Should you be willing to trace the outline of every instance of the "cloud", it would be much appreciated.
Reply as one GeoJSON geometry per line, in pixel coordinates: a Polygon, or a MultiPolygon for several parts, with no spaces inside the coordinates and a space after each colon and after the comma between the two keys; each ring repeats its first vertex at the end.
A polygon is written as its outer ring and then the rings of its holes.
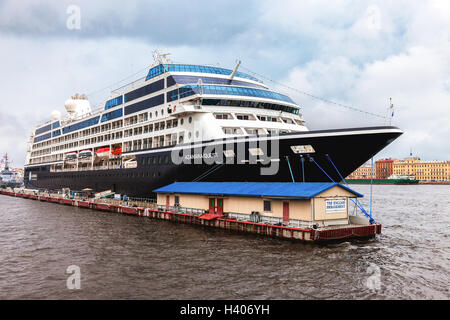
{"type": "MultiPolygon", "coordinates": [[[[392,96],[395,107],[393,123],[406,132],[400,139],[403,147],[394,151],[391,145],[381,154],[399,157],[406,156],[411,147],[417,154],[432,159],[447,159],[450,145],[447,138],[450,134],[450,92],[448,88],[450,69],[447,57],[450,53],[423,47],[412,47],[406,53],[390,56],[385,59],[368,63],[361,68],[337,57],[327,64],[314,61],[301,68],[297,68],[287,77],[286,82],[292,85],[307,83],[312,84],[311,90],[316,92],[320,95],[349,106],[356,106],[365,111],[386,116],[390,98],[392,96]]],[[[344,126],[386,124],[386,120],[373,117],[364,113],[348,112],[339,106],[327,105],[322,102],[312,101],[308,104],[304,104],[304,114],[310,127],[316,129],[339,125],[344,126]]],[[[305,100],[305,96],[294,94],[297,101],[305,100]]]]}
{"type": "Polygon", "coordinates": [[[238,0],[218,1],[210,2],[198,0],[184,1],[170,0],[156,0],[152,1],[134,0],[127,1],[126,6],[120,0],[98,1],[79,0],[75,1],[65,1],[42,0],[38,1],[26,0],[19,2],[12,0],[5,0],[0,8],[0,31],[16,35],[31,35],[46,37],[72,37],[89,38],[122,37],[135,38],[152,43],[163,43],[167,45],[178,45],[214,44],[220,46],[227,42],[231,36],[240,32],[254,21],[258,12],[256,8],[257,1],[250,1],[242,2],[238,0]],[[78,6],[80,10],[81,28],[75,31],[67,28],[67,19],[71,16],[67,12],[67,8],[72,5],[78,6]]]}
{"type": "MultiPolygon", "coordinates": [[[[143,69],[135,78],[145,75],[145,67],[152,63],[151,53],[155,48],[171,53],[174,62],[208,64],[218,64],[232,69],[236,59],[241,59],[244,67],[304,92],[372,113],[386,115],[390,96],[396,105],[394,123],[406,133],[377,156],[404,157],[413,147],[413,152],[425,159],[449,159],[450,59],[450,6],[448,1],[375,0],[371,1],[325,0],[286,1],[272,0],[242,2],[237,0],[225,1],[145,1],[131,0],[124,5],[119,0],[103,1],[6,0],[0,3],[0,84],[3,96],[0,101],[1,121],[6,124],[0,129],[0,152],[8,151],[17,165],[24,163],[26,142],[34,124],[47,119],[53,109],[64,111],[63,102],[74,93],[88,93],[91,103],[100,103],[109,97],[110,90],[124,84],[120,80],[143,69]],[[72,4],[79,5],[81,12],[81,30],[67,29],[67,7],[72,4]]],[[[269,81],[264,82],[293,97],[300,105],[310,129],[364,126],[386,124],[385,120],[321,101],[269,81]]]]}

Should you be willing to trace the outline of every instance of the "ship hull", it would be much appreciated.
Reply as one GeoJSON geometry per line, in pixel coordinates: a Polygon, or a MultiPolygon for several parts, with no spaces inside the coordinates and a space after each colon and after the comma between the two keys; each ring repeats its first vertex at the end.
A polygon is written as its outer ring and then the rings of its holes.
{"type": "Polygon", "coordinates": [[[134,197],[154,197],[153,190],[176,181],[226,181],[277,182],[288,181],[302,182],[341,181],[341,176],[345,177],[359,167],[403,133],[396,127],[373,127],[369,128],[360,128],[298,132],[275,136],[253,136],[210,141],[145,150],[136,151],[137,168],[62,172],[50,172],[50,164],[25,167],[25,182],[28,187],[41,188],[52,190],[63,188],[78,190],[89,188],[95,191],[113,190],[114,192],[134,197]],[[264,149],[264,153],[270,158],[263,162],[252,156],[248,151],[256,146],[264,149]],[[290,146],[312,146],[314,152],[295,154],[290,146]],[[223,150],[234,150],[234,157],[223,158],[223,150]],[[302,166],[301,155],[304,160],[302,166]],[[211,164],[212,159],[217,162],[211,164]],[[242,158],[242,149],[245,153],[242,158]],[[35,176],[30,180],[31,175],[35,176]]]}

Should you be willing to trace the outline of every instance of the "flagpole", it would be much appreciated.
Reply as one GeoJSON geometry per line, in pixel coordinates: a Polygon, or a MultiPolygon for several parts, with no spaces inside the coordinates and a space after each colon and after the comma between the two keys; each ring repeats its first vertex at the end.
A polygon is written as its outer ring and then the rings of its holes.
{"type": "Polygon", "coordinates": [[[389,124],[391,127],[392,123],[392,119],[394,115],[394,107],[392,103],[392,98],[390,98],[390,117],[389,124]]]}

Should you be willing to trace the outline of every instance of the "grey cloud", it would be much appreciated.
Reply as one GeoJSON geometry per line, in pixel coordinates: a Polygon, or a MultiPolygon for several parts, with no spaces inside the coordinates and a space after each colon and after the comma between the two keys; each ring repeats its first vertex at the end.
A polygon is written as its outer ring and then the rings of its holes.
{"type": "Polygon", "coordinates": [[[235,36],[249,28],[256,21],[259,14],[256,1],[248,1],[244,2],[236,0],[220,1],[203,1],[199,0],[183,1],[174,0],[170,1],[121,1],[44,1],[36,2],[26,1],[18,6],[16,0],[3,2],[0,9],[0,32],[18,35],[29,35],[45,37],[68,37],[91,38],[118,37],[132,37],[155,43],[161,43],[167,45],[191,45],[208,43],[220,46],[228,42],[235,36]],[[72,31],[65,26],[69,15],[65,12],[70,4],[77,5],[81,11],[81,29],[72,31]]]}
{"type": "MultiPolygon", "coordinates": [[[[0,150],[21,149],[14,155],[17,164],[24,161],[26,140],[32,127],[38,122],[47,118],[54,108],[64,112],[63,103],[68,96],[76,92],[90,93],[120,80],[151,63],[151,50],[156,48],[173,53],[172,59],[177,62],[211,64],[219,62],[230,69],[237,58],[243,61],[242,66],[299,89],[322,97],[376,113],[384,113],[390,95],[399,106],[393,122],[408,132],[385,150],[380,156],[404,156],[411,146],[425,158],[448,158],[449,143],[448,106],[449,66],[435,57],[448,57],[450,27],[448,21],[448,11],[433,9],[433,3],[402,1],[389,2],[379,1],[330,2],[325,0],[284,1],[272,0],[243,2],[235,0],[227,1],[122,1],[32,0],[0,1],[0,58],[1,64],[0,85],[3,89],[1,111],[17,118],[10,119],[17,127],[13,136],[9,136],[14,130],[8,125],[7,131],[1,129],[0,150]],[[379,6],[382,18],[380,31],[366,33],[364,20],[367,7],[374,4],[379,6]],[[80,31],[66,29],[67,9],[68,4],[80,5],[82,18],[80,31]],[[441,54],[419,56],[411,61],[403,59],[413,46],[426,47],[441,54]],[[432,66],[444,71],[434,75],[432,66]],[[418,65],[423,65],[420,74],[416,71],[418,65]],[[391,56],[399,60],[389,60],[391,56]]],[[[311,129],[380,125],[380,119],[366,116],[336,106],[324,104],[280,87],[302,106],[306,121],[311,129]]],[[[110,93],[106,90],[95,96],[96,103],[107,97],[110,93]]],[[[269,86],[277,86],[265,80],[269,86]]]]}

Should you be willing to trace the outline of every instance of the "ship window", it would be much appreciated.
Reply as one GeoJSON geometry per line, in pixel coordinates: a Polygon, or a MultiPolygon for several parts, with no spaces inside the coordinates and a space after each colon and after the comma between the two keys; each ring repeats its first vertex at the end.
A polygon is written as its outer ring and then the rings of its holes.
{"type": "Polygon", "coordinates": [[[184,124],[184,120],[183,117],[180,121],[180,124],[183,125],[184,124]]]}
{"type": "MultiPolygon", "coordinates": [[[[205,73],[226,75],[230,75],[232,72],[232,70],[218,67],[205,66],[199,65],[172,64],[171,64],[161,64],[154,67],[149,70],[146,80],[148,80],[161,74],[168,71],[171,72],[190,72],[205,73]]],[[[246,78],[255,81],[259,81],[258,79],[245,73],[239,72],[239,71],[235,73],[236,77],[246,78]]]]}
{"type": "Polygon", "coordinates": [[[192,123],[192,117],[189,117],[189,123],[192,123]]]}
{"type": "Polygon", "coordinates": [[[164,160],[165,164],[168,164],[169,162],[169,156],[167,155],[166,154],[164,160]]]}
{"type": "Polygon", "coordinates": [[[247,115],[238,115],[236,116],[238,120],[249,120],[249,116],[247,115]]]}
{"type": "MultiPolygon", "coordinates": [[[[210,99],[202,99],[202,105],[223,106],[233,106],[250,107],[264,109],[275,110],[282,111],[298,115],[299,113],[299,109],[293,107],[282,105],[277,104],[267,103],[252,101],[230,100],[210,99]]],[[[271,120],[267,119],[269,121],[277,121],[276,118],[272,118],[271,120]]]]}
{"type": "Polygon", "coordinates": [[[162,162],[162,156],[158,156],[158,163],[161,164],[162,162]]]}
{"type": "Polygon", "coordinates": [[[105,104],[105,108],[104,109],[106,110],[122,104],[123,102],[123,97],[121,96],[108,100],[105,104]]]}
{"type": "Polygon", "coordinates": [[[152,83],[145,86],[132,91],[126,94],[125,95],[125,102],[129,102],[136,99],[141,97],[158,91],[163,89],[164,87],[164,79],[160,80],[152,83]]]}
{"type": "Polygon", "coordinates": [[[168,76],[170,77],[167,77],[167,87],[170,87],[176,84],[176,83],[173,77],[172,76],[168,76]]]}
{"type": "Polygon", "coordinates": [[[216,119],[229,119],[228,114],[215,114],[216,119]]]}
{"type": "Polygon", "coordinates": [[[276,100],[278,100],[290,103],[295,103],[292,99],[285,95],[276,92],[265,90],[252,88],[240,87],[233,87],[214,85],[186,85],[186,86],[173,90],[167,93],[167,98],[168,102],[195,94],[199,94],[200,93],[205,94],[226,95],[230,95],[245,96],[266,98],[276,100]]]}
{"type": "Polygon", "coordinates": [[[128,115],[132,113],[136,112],[162,104],[164,103],[164,94],[161,94],[147,99],[125,107],[125,115],[128,115]]]}
{"type": "Polygon", "coordinates": [[[254,84],[247,82],[236,80],[230,80],[226,78],[206,77],[195,76],[179,75],[175,75],[167,78],[169,88],[169,78],[172,78],[170,83],[176,84],[174,83],[183,84],[197,84],[201,80],[203,84],[209,84],[230,85],[240,85],[248,87],[260,88],[265,89],[265,87],[260,85],[254,84]]]}

